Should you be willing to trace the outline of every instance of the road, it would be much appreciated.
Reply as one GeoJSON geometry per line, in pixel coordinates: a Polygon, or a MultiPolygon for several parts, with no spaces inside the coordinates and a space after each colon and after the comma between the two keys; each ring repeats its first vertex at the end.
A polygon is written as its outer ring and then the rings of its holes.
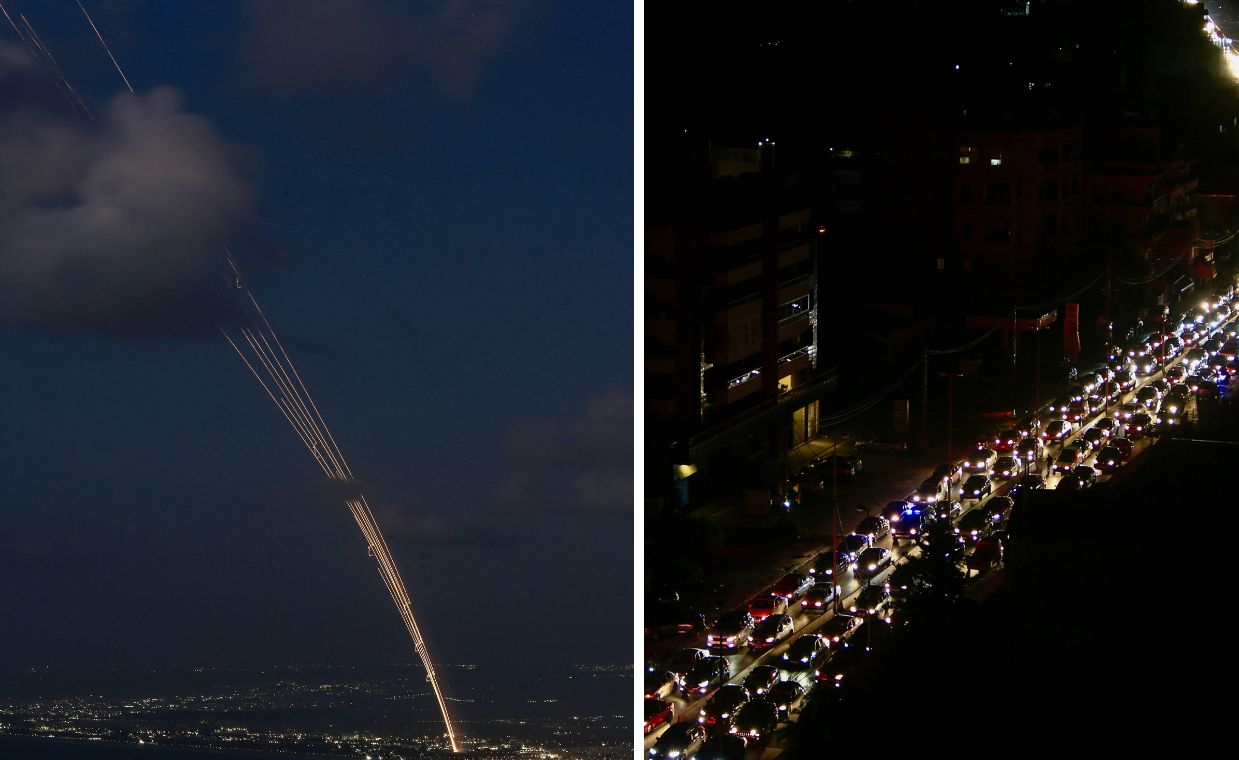
{"type": "MultiPolygon", "coordinates": [[[[782,643],[760,654],[744,651],[726,656],[732,676],[728,683],[739,684],[757,665],[776,664],[794,639],[802,634],[815,632],[834,616],[833,611],[817,612],[804,611],[798,603],[793,614],[795,633],[782,643]]],[[[1133,402],[1139,390],[1164,376],[1164,371],[1180,364],[1188,350],[1234,325],[1239,314],[1239,308],[1229,319],[1195,342],[1184,345],[1180,353],[1166,362],[1165,367],[1139,379],[1131,389],[1121,394],[1107,406],[1111,413],[1120,404],[1133,402]]],[[[918,483],[931,474],[933,468],[909,470],[905,467],[898,475],[892,471],[886,483],[888,498],[871,499],[879,507],[908,493],[907,483],[918,483]]],[[[705,647],[704,637],[679,636],[654,648],[647,646],[647,658],[663,659],[662,655],[687,646],[705,647]]],[[[676,720],[696,720],[709,695],[685,700],[677,696],[669,698],[675,707],[676,720]]],[[[1077,441],[1104,416],[1104,409],[1093,413],[1082,426],[1064,439],[1049,446],[1050,453],[1056,458],[1061,449],[1077,441]]],[[[863,587],[849,571],[841,583],[841,597],[844,608],[863,587]]],[[[894,550],[897,564],[918,553],[919,546],[893,546],[889,536],[875,543],[894,550]]],[[[749,758],[767,758],[776,756],[780,750],[777,739],[750,749],[749,758]]],[[[1158,439],[1145,437],[1134,441],[1130,465],[1158,439]]],[[[829,547],[824,545],[806,555],[794,569],[806,573],[817,553],[829,547]]],[[[995,496],[1004,495],[1013,483],[1013,479],[995,488],[992,495],[972,505],[975,510],[995,496]]],[[[785,678],[799,680],[808,690],[812,685],[810,675],[784,671],[785,678]]],[[[644,740],[647,751],[666,728],[659,728],[644,740]]],[[[1061,480],[1060,476],[1052,475],[1047,478],[1047,488],[1055,488],[1061,480]]],[[[1123,475],[1122,468],[1115,475],[1101,474],[1097,485],[1102,485],[1113,477],[1123,475]]],[[[1185,418],[1197,413],[1194,397],[1189,403],[1185,418]]],[[[874,579],[874,583],[884,583],[892,570],[888,569],[874,579]]],[[[764,586],[747,595],[749,599],[769,593],[764,586]]],[[[1096,457],[1093,452],[1082,463],[1095,467],[1096,457]]],[[[746,602],[733,606],[738,609],[747,606],[746,602]]]]}

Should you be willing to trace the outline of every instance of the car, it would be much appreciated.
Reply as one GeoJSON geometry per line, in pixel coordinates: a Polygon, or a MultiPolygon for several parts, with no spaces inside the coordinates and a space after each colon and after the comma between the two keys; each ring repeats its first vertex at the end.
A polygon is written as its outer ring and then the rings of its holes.
{"type": "Polygon", "coordinates": [[[940,464],[934,471],[931,476],[933,478],[946,480],[949,484],[957,484],[962,479],[963,473],[963,469],[961,465],[957,463],[953,464],[940,464]]]}
{"type": "Polygon", "coordinates": [[[913,541],[919,541],[921,535],[923,535],[928,524],[937,519],[937,513],[933,508],[928,506],[923,508],[907,510],[900,515],[897,520],[892,522],[892,541],[897,542],[902,539],[909,539],[913,541]]]}
{"type": "Polygon", "coordinates": [[[836,478],[854,479],[863,470],[863,461],[857,457],[838,455],[830,455],[812,461],[804,468],[816,477],[821,477],[826,484],[836,478]]]}
{"type": "Polygon", "coordinates": [[[1111,445],[1115,446],[1119,451],[1122,457],[1123,461],[1127,461],[1131,456],[1133,452],[1133,444],[1129,439],[1119,438],[1111,440],[1111,445]]]}
{"type": "Polygon", "coordinates": [[[807,696],[807,691],[799,682],[792,680],[783,680],[772,686],[768,693],[770,700],[775,703],[780,721],[786,721],[793,712],[797,711],[807,696]]]}
{"type": "Polygon", "coordinates": [[[687,693],[696,696],[702,696],[725,684],[731,676],[730,667],[725,657],[719,656],[710,656],[695,664],[685,677],[687,693]]]}
{"type": "Polygon", "coordinates": [[[939,499],[945,489],[942,481],[928,478],[919,486],[917,490],[912,496],[913,503],[920,503],[933,504],[939,499]]]}
{"type": "Polygon", "coordinates": [[[659,699],[676,693],[682,687],[682,680],[680,676],[670,670],[656,667],[646,667],[644,679],[644,697],[648,699],[659,699]]]}
{"type": "Polygon", "coordinates": [[[709,731],[721,729],[726,730],[731,724],[739,708],[750,701],[750,693],[744,686],[733,684],[721,686],[700,710],[697,721],[709,731]]]}
{"type": "Polygon", "coordinates": [[[1186,369],[1181,366],[1177,365],[1166,370],[1164,374],[1169,381],[1177,385],[1183,383],[1187,375],[1186,369]]]}
{"type": "Polygon", "coordinates": [[[1205,379],[1201,381],[1194,390],[1194,395],[1198,398],[1214,399],[1220,397],[1218,385],[1215,381],[1205,379]]]}
{"type": "Polygon", "coordinates": [[[746,738],[735,734],[728,733],[724,734],[717,734],[709,738],[695,756],[695,760],[745,760],[747,753],[748,742],[746,738]]]}
{"type": "Polygon", "coordinates": [[[649,751],[648,756],[651,760],[675,760],[679,758],[691,758],[704,744],[706,735],[705,730],[698,723],[686,721],[672,724],[649,751]]]}
{"type": "Polygon", "coordinates": [[[830,549],[819,554],[812,569],[814,576],[819,579],[828,579],[836,575],[842,577],[854,564],[854,557],[846,552],[830,549]]]}
{"type": "Polygon", "coordinates": [[[764,619],[755,629],[750,644],[750,651],[761,651],[772,647],[788,637],[795,631],[791,616],[787,614],[773,614],[764,619]]]}
{"type": "Polygon", "coordinates": [[[1004,525],[1009,518],[1014,508],[1014,500],[1008,496],[995,496],[988,501],[984,506],[984,510],[995,525],[1000,527],[1004,525]]]}
{"type": "Polygon", "coordinates": [[[863,552],[858,559],[856,573],[857,579],[871,579],[889,567],[893,558],[891,550],[884,547],[870,547],[863,552]]]}
{"type": "Polygon", "coordinates": [[[1013,428],[1008,428],[999,432],[994,438],[992,444],[994,449],[998,452],[1011,452],[1022,437],[1021,432],[1013,428]]]}
{"type": "Polygon", "coordinates": [[[1059,419],[1051,421],[1046,427],[1041,436],[1048,441],[1056,441],[1061,440],[1070,435],[1073,429],[1072,423],[1068,421],[1059,419]]]}
{"type": "Polygon", "coordinates": [[[957,500],[939,502],[935,511],[937,520],[951,523],[957,520],[963,513],[963,507],[961,501],[957,500]]]}
{"type": "Polygon", "coordinates": [[[673,724],[674,720],[674,707],[672,703],[661,699],[647,698],[644,701],[644,734],[648,735],[661,726],[673,724]]]}
{"type": "Polygon", "coordinates": [[[857,666],[871,650],[866,646],[858,642],[856,643],[845,643],[832,650],[832,655],[819,670],[816,679],[820,683],[829,685],[833,687],[841,687],[848,672],[857,666]]]}
{"type": "Polygon", "coordinates": [[[866,535],[854,533],[850,533],[841,540],[839,550],[848,554],[855,558],[859,556],[871,543],[871,539],[866,535]]]}
{"type": "Polygon", "coordinates": [[[1046,487],[1046,481],[1040,474],[1030,473],[1021,477],[1019,481],[1008,490],[1008,495],[1013,497],[1021,493],[1038,490],[1044,490],[1046,487]]]}
{"type": "Polygon", "coordinates": [[[896,521],[897,522],[901,514],[905,511],[912,509],[916,506],[910,499],[888,502],[879,515],[893,525],[896,521]]]}
{"type": "Polygon", "coordinates": [[[1063,449],[1054,463],[1052,469],[1054,473],[1064,474],[1068,473],[1083,461],[1083,454],[1081,449],[1076,446],[1068,446],[1063,449]]]}
{"type": "Polygon", "coordinates": [[[1040,437],[1029,437],[1020,442],[1016,448],[1016,454],[1017,458],[1025,462],[1034,462],[1040,459],[1044,456],[1044,443],[1040,437]]]}
{"type": "Polygon", "coordinates": [[[769,616],[786,612],[788,608],[788,601],[783,597],[778,595],[771,594],[763,596],[758,596],[751,601],[748,606],[748,612],[753,618],[755,623],[759,623],[769,616]]]}
{"type": "Polygon", "coordinates": [[[800,635],[782,655],[781,665],[785,670],[794,671],[815,671],[829,654],[829,640],[817,633],[809,633],[800,635]]]}
{"type": "Polygon", "coordinates": [[[1075,423],[1079,423],[1089,417],[1091,413],[1091,411],[1086,400],[1081,400],[1070,403],[1067,411],[1064,415],[1065,420],[1075,423]]]}
{"type": "Polygon", "coordinates": [[[781,673],[777,667],[770,665],[761,665],[754,668],[745,679],[743,685],[751,695],[758,696],[767,693],[772,687],[781,682],[781,673]]]}
{"type": "Polygon", "coordinates": [[[1096,422],[1093,428],[1102,431],[1106,438],[1112,437],[1116,432],[1119,425],[1118,421],[1112,417],[1104,417],[1096,422]]]}
{"type": "Polygon", "coordinates": [[[884,518],[880,516],[871,516],[865,518],[859,523],[855,533],[869,537],[871,544],[878,539],[890,534],[890,523],[884,518]]]}
{"type": "Polygon", "coordinates": [[[665,669],[676,676],[682,690],[684,686],[687,675],[694,666],[712,654],[706,648],[683,648],[665,664],[665,669]]]}
{"type": "Polygon", "coordinates": [[[786,599],[789,604],[798,601],[814,584],[815,580],[811,574],[795,572],[786,575],[772,587],[771,594],[786,599]]]}
{"type": "Polygon", "coordinates": [[[829,607],[834,598],[834,585],[828,578],[824,578],[814,585],[814,587],[802,598],[801,603],[802,607],[806,609],[821,610],[829,607]]]}
{"type": "Polygon", "coordinates": [[[1096,467],[1103,472],[1111,473],[1117,470],[1122,464],[1124,459],[1118,447],[1113,445],[1107,445],[1100,450],[1096,457],[1096,467]]]}
{"type": "Polygon", "coordinates": [[[1167,393],[1164,399],[1161,411],[1162,413],[1177,416],[1182,416],[1186,411],[1191,392],[1183,386],[1177,386],[1171,392],[1167,393]]]}
{"type": "Polygon", "coordinates": [[[1114,417],[1121,422],[1125,422],[1130,421],[1135,414],[1139,413],[1143,409],[1140,405],[1132,403],[1125,403],[1118,406],[1114,413],[1114,417]]]}
{"type": "Polygon", "coordinates": [[[646,611],[644,625],[644,635],[654,641],[665,637],[702,631],[706,628],[706,620],[704,614],[686,605],[677,603],[656,605],[646,611]]]}
{"type": "Polygon", "coordinates": [[[751,743],[767,739],[773,734],[779,719],[777,707],[773,701],[763,697],[751,701],[742,708],[730,730],[735,734],[747,737],[751,743]]]}
{"type": "Polygon", "coordinates": [[[1137,412],[1126,425],[1127,435],[1128,439],[1139,439],[1145,436],[1152,427],[1153,419],[1147,412],[1137,412]]]}
{"type": "Polygon", "coordinates": [[[1095,448],[1102,444],[1107,437],[1105,431],[1094,426],[1086,430],[1081,436],[1081,440],[1086,441],[1091,447],[1095,448]]]}
{"type": "Polygon", "coordinates": [[[848,640],[865,624],[865,618],[844,614],[837,614],[825,623],[819,631],[820,635],[828,640],[833,646],[848,640]]]}
{"type": "Polygon", "coordinates": [[[990,480],[986,475],[976,474],[968,478],[961,490],[961,499],[970,499],[977,500],[982,499],[990,495],[992,491],[992,485],[990,480]]]}
{"type": "Polygon", "coordinates": [[[1081,465],[1072,470],[1072,477],[1080,480],[1084,488],[1090,487],[1096,484],[1097,480],[1097,471],[1093,468],[1085,465],[1081,465]]]}
{"type": "Polygon", "coordinates": [[[857,595],[849,607],[849,611],[854,615],[867,618],[884,617],[888,614],[891,601],[889,584],[865,586],[857,595]]]}
{"type": "Polygon", "coordinates": [[[1000,539],[992,537],[979,541],[965,561],[965,566],[969,572],[985,573],[1002,560],[1003,548],[1000,539]]]}
{"type": "Polygon", "coordinates": [[[1021,470],[1020,464],[1015,457],[1009,456],[1001,456],[995,462],[993,469],[993,475],[994,479],[998,479],[1007,480],[1017,475],[1021,470]]]}
{"type": "Polygon", "coordinates": [[[966,471],[976,473],[988,473],[992,467],[997,458],[997,453],[993,450],[983,446],[979,446],[968,455],[965,460],[964,467],[966,471]]]}
{"type": "Polygon", "coordinates": [[[969,545],[974,545],[979,541],[987,537],[994,530],[994,522],[984,508],[974,508],[965,514],[961,520],[958,527],[959,533],[969,545]]]}
{"type": "Polygon", "coordinates": [[[1063,474],[1055,490],[1064,491],[1075,491],[1084,490],[1086,486],[1082,479],[1076,476],[1073,471],[1063,474]]]}
{"type": "Polygon", "coordinates": [[[711,650],[737,651],[748,643],[755,625],[754,617],[746,610],[740,610],[725,614],[721,617],[707,636],[707,648],[711,650]]]}
{"type": "Polygon", "coordinates": [[[1076,440],[1073,444],[1075,446],[1080,450],[1082,457],[1087,458],[1094,451],[1094,445],[1088,440],[1082,437],[1076,440]]]}
{"type": "Polygon", "coordinates": [[[1156,412],[1161,400],[1161,394],[1155,386],[1147,385],[1138,390],[1136,394],[1136,401],[1150,411],[1156,412]]]}
{"type": "Polygon", "coordinates": [[[857,451],[892,453],[902,453],[907,451],[907,443],[889,438],[876,438],[870,440],[856,443],[855,447],[857,451]]]}

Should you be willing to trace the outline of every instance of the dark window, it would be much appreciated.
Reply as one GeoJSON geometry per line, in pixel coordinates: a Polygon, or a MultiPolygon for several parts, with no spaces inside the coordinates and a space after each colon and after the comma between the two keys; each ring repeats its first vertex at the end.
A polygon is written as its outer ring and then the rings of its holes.
{"type": "Polygon", "coordinates": [[[1059,199],[1059,185],[1057,179],[1047,179],[1042,183],[1041,192],[1041,199],[1047,201],[1054,201],[1059,199]]]}
{"type": "Polygon", "coordinates": [[[961,204],[966,205],[972,204],[974,199],[973,194],[973,187],[971,183],[964,183],[960,185],[959,194],[959,199],[961,204]]]}
{"type": "Polygon", "coordinates": [[[1010,205],[1012,201],[1012,190],[1009,183],[989,183],[987,190],[987,200],[990,205],[1010,205]]]}

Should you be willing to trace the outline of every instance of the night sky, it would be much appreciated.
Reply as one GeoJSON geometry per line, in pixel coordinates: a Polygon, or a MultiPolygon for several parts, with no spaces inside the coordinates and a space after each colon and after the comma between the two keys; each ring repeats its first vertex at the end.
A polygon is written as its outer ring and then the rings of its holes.
{"type": "Polygon", "coordinates": [[[0,588],[5,592],[0,664],[106,667],[408,662],[415,656],[356,526],[283,419],[217,332],[224,242],[232,249],[360,478],[403,572],[432,654],[440,662],[528,662],[530,669],[628,660],[632,633],[632,9],[629,3],[523,2],[174,2],[93,0],[85,3],[138,93],[130,97],[73,1],[4,0],[11,14],[24,13],[96,114],[98,122],[74,119],[46,71],[30,63],[10,26],[0,26],[0,165],[0,470],[0,588]]]}

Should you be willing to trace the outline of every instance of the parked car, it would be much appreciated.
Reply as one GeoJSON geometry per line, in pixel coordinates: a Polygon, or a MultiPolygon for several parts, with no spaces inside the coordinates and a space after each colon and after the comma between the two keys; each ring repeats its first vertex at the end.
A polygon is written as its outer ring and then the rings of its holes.
{"type": "Polygon", "coordinates": [[[889,438],[876,438],[871,440],[857,443],[855,447],[858,451],[892,453],[902,453],[907,451],[907,443],[889,438]]]}
{"type": "Polygon", "coordinates": [[[965,471],[976,473],[988,473],[993,466],[997,458],[997,453],[993,450],[983,446],[979,446],[966,457],[964,464],[965,471]]]}
{"type": "Polygon", "coordinates": [[[656,605],[646,610],[644,624],[644,635],[654,641],[665,637],[703,631],[706,627],[706,620],[704,614],[683,604],[681,603],[656,605]]]}

